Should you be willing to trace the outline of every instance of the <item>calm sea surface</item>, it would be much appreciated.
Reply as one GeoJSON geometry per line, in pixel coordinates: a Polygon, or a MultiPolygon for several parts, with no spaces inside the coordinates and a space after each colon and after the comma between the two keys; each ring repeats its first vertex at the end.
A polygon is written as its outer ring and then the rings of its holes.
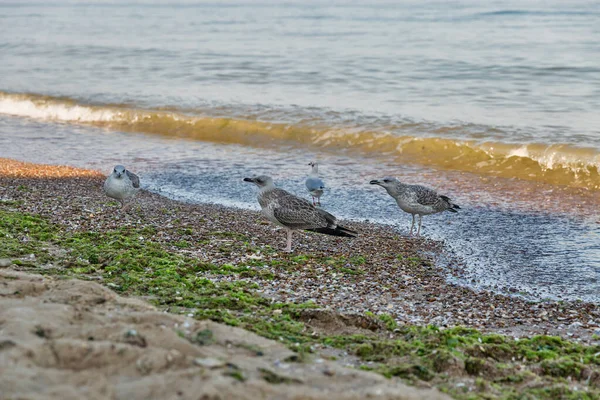
{"type": "Polygon", "coordinates": [[[256,208],[253,189],[240,182],[245,175],[269,173],[284,187],[304,197],[303,181],[311,159],[319,160],[328,191],[322,200],[325,208],[343,217],[383,222],[405,232],[411,222],[382,191],[365,184],[371,179],[392,174],[407,182],[427,184],[454,198],[464,209],[457,215],[444,214],[424,218],[424,235],[444,241],[449,251],[465,263],[464,277],[455,278],[459,283],[502,290],[513,288],[539,298],[576,298],[600,302],[600,3],[596,1],[419,1],[359,3],[322,1],[283,2],[121,1],[76,1],[12,2],[0,0],[0,157],[97,168],[107,172],[118,162],[140,172],[144,187],[180,199],[256,208]]]}

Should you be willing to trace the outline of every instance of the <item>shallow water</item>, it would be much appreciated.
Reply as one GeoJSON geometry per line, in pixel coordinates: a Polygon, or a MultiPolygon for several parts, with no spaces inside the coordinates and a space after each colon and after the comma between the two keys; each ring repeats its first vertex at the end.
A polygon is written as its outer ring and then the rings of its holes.
{"type": "MultiPolygon", "coordinates": [[[[462,172],[443,171],[367,158],[350,157],[336,152],[319,152],[322,174],[328,188],[322,199],[323,207],[340,217],[388,224],[405,234],[410,226],[410,216],[401,212],[383,189],[368,184],[369,180],[386,175],[396,175],[411,183],[425,182],[453,198],[462,208],[458,214],[445,213],[424,217],[423,235],[443,241],[450,254],[464,266],[460,276],[448,275],[448,279],[465,285],[487,288],[504,292],[525,294],[534,298],[577,299],[600,302],[600,220],[597,213],[598,192],[511,179],[489,178],[462,172]]],[[[177,199],[193,202],[210,202],[258,210],[255,187],[242,181],[243,177],[266,173],[272,175],[279,186],[308,198],[303,182],[309,170],[307,163],[317,154],[291,146],[269,149],[239,145],[168,139],[158,136],[123,132],[77,125],[42,122],[13,117],[0,117],[0,156],[41,163],[67,164],[110,172],[114,164],[127,162],[129,168],[139,173],[144,188],[177,199]]]]}

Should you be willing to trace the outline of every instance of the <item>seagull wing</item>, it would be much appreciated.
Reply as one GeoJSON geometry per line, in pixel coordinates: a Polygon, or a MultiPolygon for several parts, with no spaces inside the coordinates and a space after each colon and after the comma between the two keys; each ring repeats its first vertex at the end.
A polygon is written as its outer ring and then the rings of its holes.
{"type": "Polygon", "coordinates": [[[325,188],[324,182],[319,178],[313,177],[308,177],[305,183],[307,188],[309,192],[315,190],[321,190],[325,188]]]}
{"type": "Polygon", "coordinates": [[[419,185],[413,185],[412,187],[414,191],[416,199],[419,204],[427,206],[431,206],[436,204],[440,201],[440,197],[437,192],[433,190],[423,186],[419,185]]]}
{"type": "Polygon", "coordinates": [[[126,173],[128,177],[131,181],[134,188],[139,188],[140,186],[140,181],[138,176],[128,170],[126,170],[126,173]]]}
{"type": "Polygon", "coordinates": [[[280,189],[275,189],[272,194],[275,198],[277,202],[277,206],[273,208],[273,215],[281,224],[289,228],[296,229],[305,229],[325,227],[329,224],[324,214],[314,207],[311,203],[304,199],[300,198],[280,189]]]}

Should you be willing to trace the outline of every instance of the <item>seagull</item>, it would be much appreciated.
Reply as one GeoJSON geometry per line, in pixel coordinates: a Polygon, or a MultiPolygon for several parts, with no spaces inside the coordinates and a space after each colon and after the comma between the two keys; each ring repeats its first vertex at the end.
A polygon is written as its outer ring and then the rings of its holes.
{"type": "Polygon", "coordinates": [[[317,208],[307,200],[296,196],[282,189],[276,188],[271,177],[263,175],[252,178],[244,178],[244,181],[256,184],[259,188],[258,201],[261,206],[263,215],[272,222],[285,228],[287,232],[287,243],[286,252],[291,252],[292,231],[297,230],[306,230],[335,236],[350,237],[355,237],[358,233],[338,225],[335,217],[331,214],[319,208],[317,208]]]}
{"type": "Polygon", "coordinates": [[[386,177],[380,180],[371,180],[369,184],[375,184],[384,187],[390,196],[395,199],[400,209],[413,215],[412,223],[410,231],[411,236],[415,223],[415,215],[419,215],[419,224],[417,234],[419,237],[422,221],[422,216],[447,211],[456,213],[460,207],[452,202],[447,196],[440,195],[435,191],[422,185],[412,185],[401,183],[398,179],[391,177],[386,177]]]}
{"type": "Polygon", "coordinates": [[[313,205],[317,205],[321,206],[320,198],[323,193],[325,186],[322,180],[318,176],[318,164],[315,162],[310,162],[308,165],[312,167],[311,172],[305,182],[307,190],[312,195],[313,205]],[[315,197],[318,200],[315,204],[315,197]]]}
{"type": "Polygon", "coordinates": [[[126,210],[128,205],[125,205],[125,201],[134,197],[139,190],[140,186],[140,182],[139,177],[131,172],[121,165],[116,165],[104,184],[104,190],[106,195],[119,201],[123,210],[126,210]]]}

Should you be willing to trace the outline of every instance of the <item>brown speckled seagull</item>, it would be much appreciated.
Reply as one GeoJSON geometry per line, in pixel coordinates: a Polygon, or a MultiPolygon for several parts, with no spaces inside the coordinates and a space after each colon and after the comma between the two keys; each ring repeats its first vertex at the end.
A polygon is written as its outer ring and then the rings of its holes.
{"type": "Polygon", "coordinates": [[[412,235],[415,223],[415,215],[419,215],[419,221],[417,235],[419,237],[421,228],[423,215],[428,215],[446,211],[456,213],[460,207],[451,201],[449,197],[442,195],[431,189],[420,185],[413,185],[405,184],[393,177],[386,177],[379,180],[371,180],[369,183],[381,186],[386,189],[389,195],[395,199],[400,209],[408,213],[412,214],[412,223],[409,235],[412,235]]]}
{"type": "Polygon", "coordinates": [[[314,206],[307,200],[296,196],[282,189],[276,188],[271,177],[263,175],[252,178],[245,178],[244,181],[254,183],[259,187],[258,200],[261,207],[263,215],[272,222],[285,228],[287,232],[287,244],[286,251],[291,252],[292,231],[296,230],[307,230],[330,235],[348,237],[355,237],[358,233],[351,230],[337,225],[336,218],[331,214],[314,206]]]}

